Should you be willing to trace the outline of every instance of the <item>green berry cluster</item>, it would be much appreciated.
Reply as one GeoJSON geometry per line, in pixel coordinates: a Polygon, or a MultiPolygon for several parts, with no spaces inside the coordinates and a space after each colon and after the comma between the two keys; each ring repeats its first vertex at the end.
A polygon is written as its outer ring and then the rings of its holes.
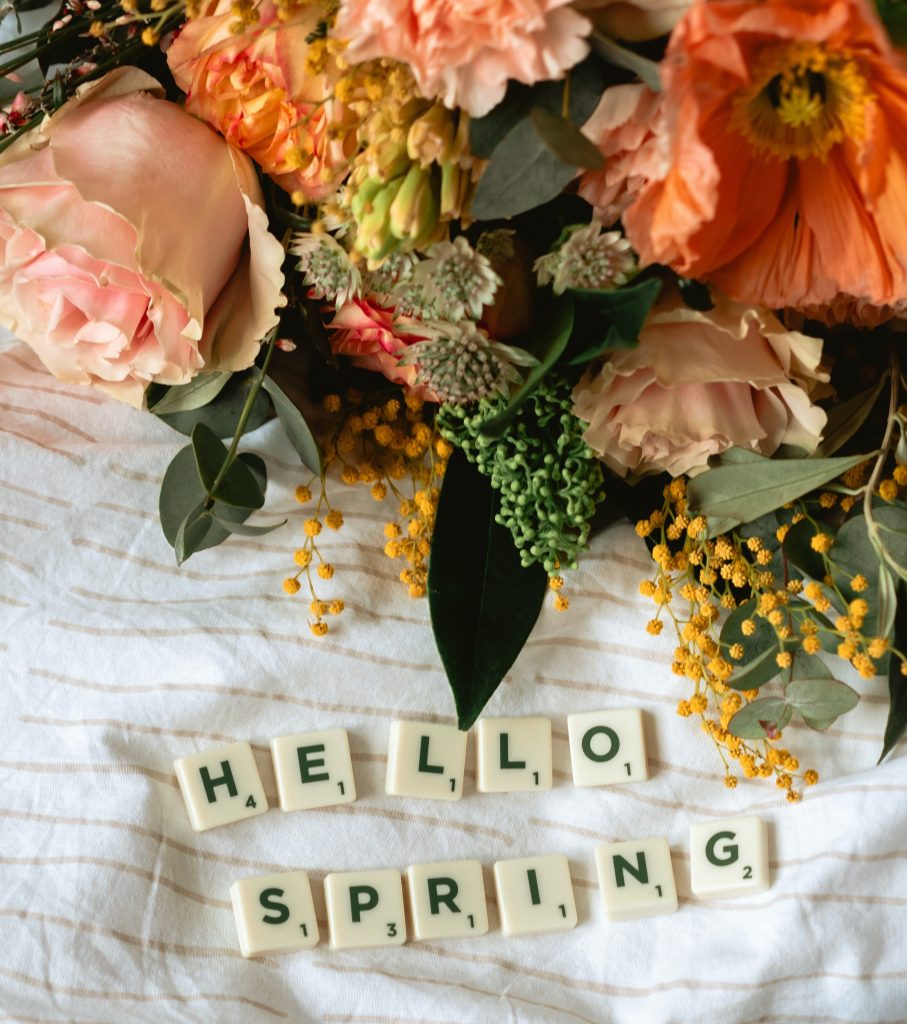
{"type": "Polygon", "coordinates": [[[500,494],[500,508],[495,520],[510,530],[524,566],[539,562],[551,576],[561,569],[576,568],[578,554],[585,550],[596,505],[604,498],[603,476],[600,462],[581,436],[585,425],[572,412],[571,385],[561,378],[546,379],[522,407],[501,438],[492,438],[481,433],[481,426],[504,408],[507,401],[504,397],[487,398],[471,408],[445,404],[438,413],[437,424],[443,437],[459,447],[500,494]]]}

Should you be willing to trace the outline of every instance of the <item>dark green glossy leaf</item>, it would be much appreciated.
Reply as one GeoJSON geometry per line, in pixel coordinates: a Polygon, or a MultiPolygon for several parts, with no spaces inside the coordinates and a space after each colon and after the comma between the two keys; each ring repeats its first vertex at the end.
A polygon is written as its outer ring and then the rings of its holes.
{"type": "Polygon", "coordinates": [[[689,308],[699,311],[708,311],[714,308],[715,304],[707,284],[690,278],[679,277],[677,281],[678,289],[684,302],[689,308]]]}
{"type": "Polygon", "coordinates": [[[745,739],[764,739],[768,734],[766,726],[778,731],[783,730],[792,718],[792,709],[783,698],[768,697],[761,698],[744,705],[734,714],[729,723],[728,730],[732,735],[745,739]]]}
{"type": "Polygon", "coordinates": [[[539,615],[547,588],[547,575],[539,565],[523,567],[509,531],[494,521],[499,500],[488,482],[458,449],[450,459],[444,478],[433,537],[428,580],[429,605],[435,641],[453,693],[460,729],[470,728],[520,652],[539,615]]]}
{"type": "Polygon", "coordinates": [[[233,461],[226,472],[221,477],[221,471],[228,458],[228,450],[221,440],[203,424],[197,424],[192,434],[192,444],[199,477],[207,495],[216,500],[235,507],[254,509],[261,508],[264,503],[264,494],[254,475],[244,462],[238,458],[233,461]]]}
{"type": "MultiPolygon", "coordinates": [[[[483,117],[470,119],[470,150],[477,156],[487,160],[509,132],[520,122],[528,118],[531,108],[538,107],[562,116],[565,82],[561,81],[542,82],[530,87],[511,80],[504,100],[483,117]]],[[[588,120],[598,104],[605,86],[605,79],[600,62],[594,57],[590,57],[569,71],[569,120],[576,125],[582,125],[588,120]]]]}
{"type": "Polygon", "coordinates": [[[562,356],[572,333],[574,320],[574,302],[569,296],[561,296],[542,309],[535,322],[530,348],[540,362],[530,370],[525,380],[503,411],[490,419],[482,427],[482,434],[493,437],[500,437],[521,407],[562,356]]]}
{"type": "Polygon", "coordinates": [[[187,384],[169,387],[161,397],[148,406],[149,410],[156,414],[193,411],[211,402],[220,394],[232,375],[230,371],[220,371],[199,375],[187,384]]]}
{"type": "Polygon", "coordinates": [[[540,136],[531,120],[527,118],[514,126],[495,150],[478,184],[470,211],[473,219],[480,220],[508,219],[545,203],[557,196],[577,174],[577,168],[563,163],[548,147],[540,136]]]}
{"type": "Polygon", "coordinates": [[[823,439],[815,454],[819,458],[831,456],[837,451],[856,433],[866,420],[873,408],[888,378],[888,374],[883,374],[874,386],[844,402],[832,407],[828,412],[828,418],[823,435],[823,439]]]}
{"type": "MultiPolygon", "coordinates": [[[[885,730],[882,751],[879,758],[880,763],[892,751],[907,730],[907,676],[901,674],[901,659],[893,655],[889,661],[888,675],[889,681],[890,708],[885,730]]],[[[902,651],[907,651],[907,586],[902,582],[898,588],[897,595],[898,599],[894,630],[895,646],[902,651]]]]}
{"type": "Polygon", "coordinates": [[[598,171],[604,164],[604,158],[600,150],[571,122],[558,115],[540,107],[531,109],[530,118],[540,136],[555,156],[569,166],[598,171]]]}
{"type": "Polygon", "coordinates": [[[318,445],[302,413],[271,377],[266,376],[263,382],[263,387],[271,397],[278,417],[291,443],[305,466],[313,473],[320,476],[323,470],[321,455],[318,445]]]}
{"type": "Polygon", "coordinates": [[[569,292],[580,304],[593,307],[597,313],[601,314],[607,327],[602,340],[594,343],[570,358],[569,365],[584,366],[607,351],[619,348],[628,348],[636,345],[640,331],[662,287],[660,279],[653,278],[611,291],[584,289],[574,289],[569,292]]]}
{"type": "MultiPolygon", "coordinates": [[[[204,423],[220,438],[232,438],[251,388],[258,375],[258,369],[249,372],[232,374],[222,391],[209,403],[197,409],[183,412],[158,414],[160,419],[173,429],[190,437],[194,428],[198,423],[204,423]]],[[[259,390],[245,429],[245,434],[255,430],[266,421],[271,412],[271,404],[266,395],[259,390]]],[[[166,392],[156,384],[148,389],[148,401],[152,402],[160,399],[166,392]]]]}
{"type": "Polygon", "coordinates": [[[847,457],[822,459],[791,459],[747,458],[746,462],[729,464],[724,455],[720,464],[693,478],[688,485],[688,498],[691,509],[709,518],[709,533],[714,536],[719,519],[723,528],[751,521],[801,496],[833,479],[866,459],[865,454],[847,457]]]}

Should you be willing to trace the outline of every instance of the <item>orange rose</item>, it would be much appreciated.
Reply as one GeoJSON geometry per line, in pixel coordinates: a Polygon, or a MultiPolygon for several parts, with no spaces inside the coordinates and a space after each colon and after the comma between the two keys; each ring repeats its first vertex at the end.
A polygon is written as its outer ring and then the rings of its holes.
{"type": "Polygon", "coordinates": [[[306,72],[310,48],[307,38],[316,28],[322,13],[317,4],[302,5],[292,17],[282,22],[272,0],[264,0],[258,7],[259,20],[239,35],[232,32],[237,20],[231,0],[210,0],[201,15],[185,25],[167,52],[168,62],[178,85],[187,93],[186,108],[212,125],[234,145],[249,155],[286,191],[301,191],[308,201],[319,201],[333,192],[344,174],[355,142],[352,132],[338,138],[330,129],[343,121],[343,109],[331,99],[332,86],[326,74],[306,72]]]}

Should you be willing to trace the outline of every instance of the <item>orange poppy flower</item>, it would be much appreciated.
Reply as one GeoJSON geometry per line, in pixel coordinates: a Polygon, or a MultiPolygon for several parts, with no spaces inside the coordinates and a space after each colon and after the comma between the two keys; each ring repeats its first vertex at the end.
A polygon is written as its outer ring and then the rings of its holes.
{"type": "Polygon", "coordinates": [[[877,306],[907,307],[907,79],[870,4],[864,0],[717,0],[696,3],[674,32],[662,68],[671,160],[663,178],[649,182],[623,217],[627,234],[643,261],[666,263],[683,275],[712,280],[734,299],[777,307],[811,308],[844,298],[877,306]]]}

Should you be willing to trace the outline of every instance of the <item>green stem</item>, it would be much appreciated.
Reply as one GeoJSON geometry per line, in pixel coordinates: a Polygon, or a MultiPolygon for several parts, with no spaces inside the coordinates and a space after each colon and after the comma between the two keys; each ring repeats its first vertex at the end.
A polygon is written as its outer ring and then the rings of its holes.
{"type": "Polygon", "coordinates": [[[593,31],[589,39],[592,50],[609,63],[635,73],[653,92],[661,92],[662,86],[658,63],[642,56],[634,51],[620,45],[599,31],[593,31]]]}
{"type": "Polygon", "coordinates": [[[877,552],[884,560],[889,561],[887,554],[879,538],[878,527],[875,522],[872,508],[873,494],[877,487],[885,465],[893,437],[898,403],[900,372],[896,341],[891,340],[889,348],[891,370],[890,391],[887,424],[880,451],[867,484],[864,496],[864,514],[868,534],[877,552]]]}
{"type": "MultiPolygon", "coordinates": [[[[267,350],[257,378],[251,387],[238,421],[235,433],[226,457],[211,487],[209,494],[215,494],[229,471],[236,456],[236,452],[247,423],[251,415],[255,402],[262,387],[276,344],[278,328],[274,327],[271,331],[267,341],[267,350]]],[[[207,506],[212,507],[215,499],[209,498],[207,506]]]]}

